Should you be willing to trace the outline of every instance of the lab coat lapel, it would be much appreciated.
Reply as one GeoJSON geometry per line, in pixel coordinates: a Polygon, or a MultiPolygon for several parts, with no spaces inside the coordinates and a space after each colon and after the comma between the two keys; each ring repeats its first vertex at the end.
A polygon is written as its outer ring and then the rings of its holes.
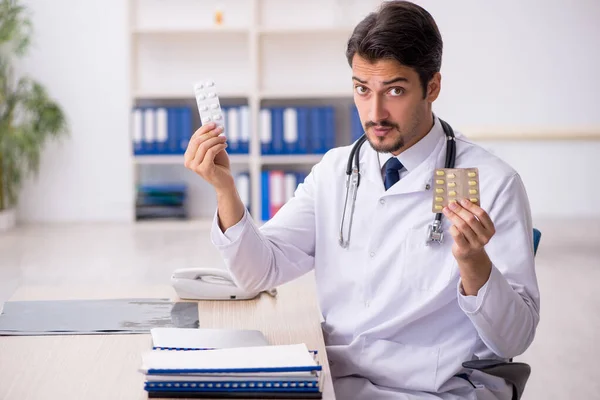
{"type": "Polygon", "coordinates": [[[377,152],[372,148],[368,142],[364,144],[361,154],[360,160],[361,176],[370,182],[373,190],[377,190],[378,194],[382,196],[387,196],[411,193],[428,190],[427,187],[431,188],[434,168],[443,168],[446,145],[445,136],[441,136],[433,152],[420,164],[415,169],[411,171],[387,191],[385,189],[378,156],[377,152]]]}

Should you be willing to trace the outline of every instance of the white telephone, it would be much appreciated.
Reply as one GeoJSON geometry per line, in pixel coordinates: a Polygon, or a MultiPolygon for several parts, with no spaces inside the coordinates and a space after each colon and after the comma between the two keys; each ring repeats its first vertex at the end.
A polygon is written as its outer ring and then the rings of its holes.
{"type": "MultiPolygon", "coordinates": [[[[235,285],[231,276],[226,270],[213,268],[187,268],[175,270],[171,277],[171,282],[177,294],[181,299],[204,300],[245,300],[254,298],[260,294],[260,292],[248,292],[235,285]]],[[[274,297],[277,293],[276,289],[272,289],[266,292],[274,297]]]]}

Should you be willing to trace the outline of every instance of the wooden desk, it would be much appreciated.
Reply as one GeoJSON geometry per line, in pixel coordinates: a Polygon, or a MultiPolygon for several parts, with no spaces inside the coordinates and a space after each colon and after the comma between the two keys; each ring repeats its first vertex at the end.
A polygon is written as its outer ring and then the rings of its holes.
{"type": "MultiPolygon", "coordinates": [[[[147,394],[143,389],[143,374],[137,371],[141,364],[141,353],[151,348],[150,334],[134,334],[130,335],[88,335],[17,337],[0,336],[0,400],[69,399],[128,399],[147,399],[147,394]]],[[[279,288],[277,299],[265,294],[254,300],[234,302],[214,301],[198,302],[200,327],[211,328],[261,329],[271,344],[306,343],[309,348],[319,350],[318,357],[324,372],[323,399],[335,399],[319,318],[313,275],[309,274],[279,288]]],[[[178,299],[172,287],[82,287],[72,286],[68,287],[21,287],[10,300],[44,300],[122,298],[145,297],[178,299]]]]}

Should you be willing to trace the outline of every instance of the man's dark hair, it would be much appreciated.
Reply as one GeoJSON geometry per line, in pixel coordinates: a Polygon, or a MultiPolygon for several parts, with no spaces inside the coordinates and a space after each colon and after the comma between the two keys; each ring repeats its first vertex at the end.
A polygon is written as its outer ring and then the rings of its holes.
{"type": "Polygon", "coordinates": [[[435,73],[440,72],[443,46],[441,35],[434,19],[424,8],[407,1],[386,1],[378,11],[370,14],[361,21],[355,28],[348,42],[346,53],[349,65],[352,66],[352,61],[355,54],[372,62],[384,59],[395,59],[402,65],[413,68],[419,75],[425,98],[427,90],[427,85],[435,73]]]}

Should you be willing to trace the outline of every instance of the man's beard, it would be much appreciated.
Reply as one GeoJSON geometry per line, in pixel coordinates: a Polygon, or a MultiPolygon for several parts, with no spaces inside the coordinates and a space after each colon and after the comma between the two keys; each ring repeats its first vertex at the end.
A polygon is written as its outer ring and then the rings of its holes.
{"type": "Polygon", "coordinates": [[[414,123],[406,132],[402,132],[398,124],[387,120],[380,121],[378,124],[371,121],[366,122],[364,127],[366,133],[369,128],[378,127],[391,128],[390,132],[385,136],[380,138],[381,137],[367,135],[367,139],[374,150],[380,153],[394,153],[403,149],[405,145],[405,139],[411,140],[417,134],[416,131],[420,121],[415,114],[414,123]],[[383,144],[384,141],[389,138],[389,135],[395,133],[399,134],[398,135],[391,144],[383,144]]]}

